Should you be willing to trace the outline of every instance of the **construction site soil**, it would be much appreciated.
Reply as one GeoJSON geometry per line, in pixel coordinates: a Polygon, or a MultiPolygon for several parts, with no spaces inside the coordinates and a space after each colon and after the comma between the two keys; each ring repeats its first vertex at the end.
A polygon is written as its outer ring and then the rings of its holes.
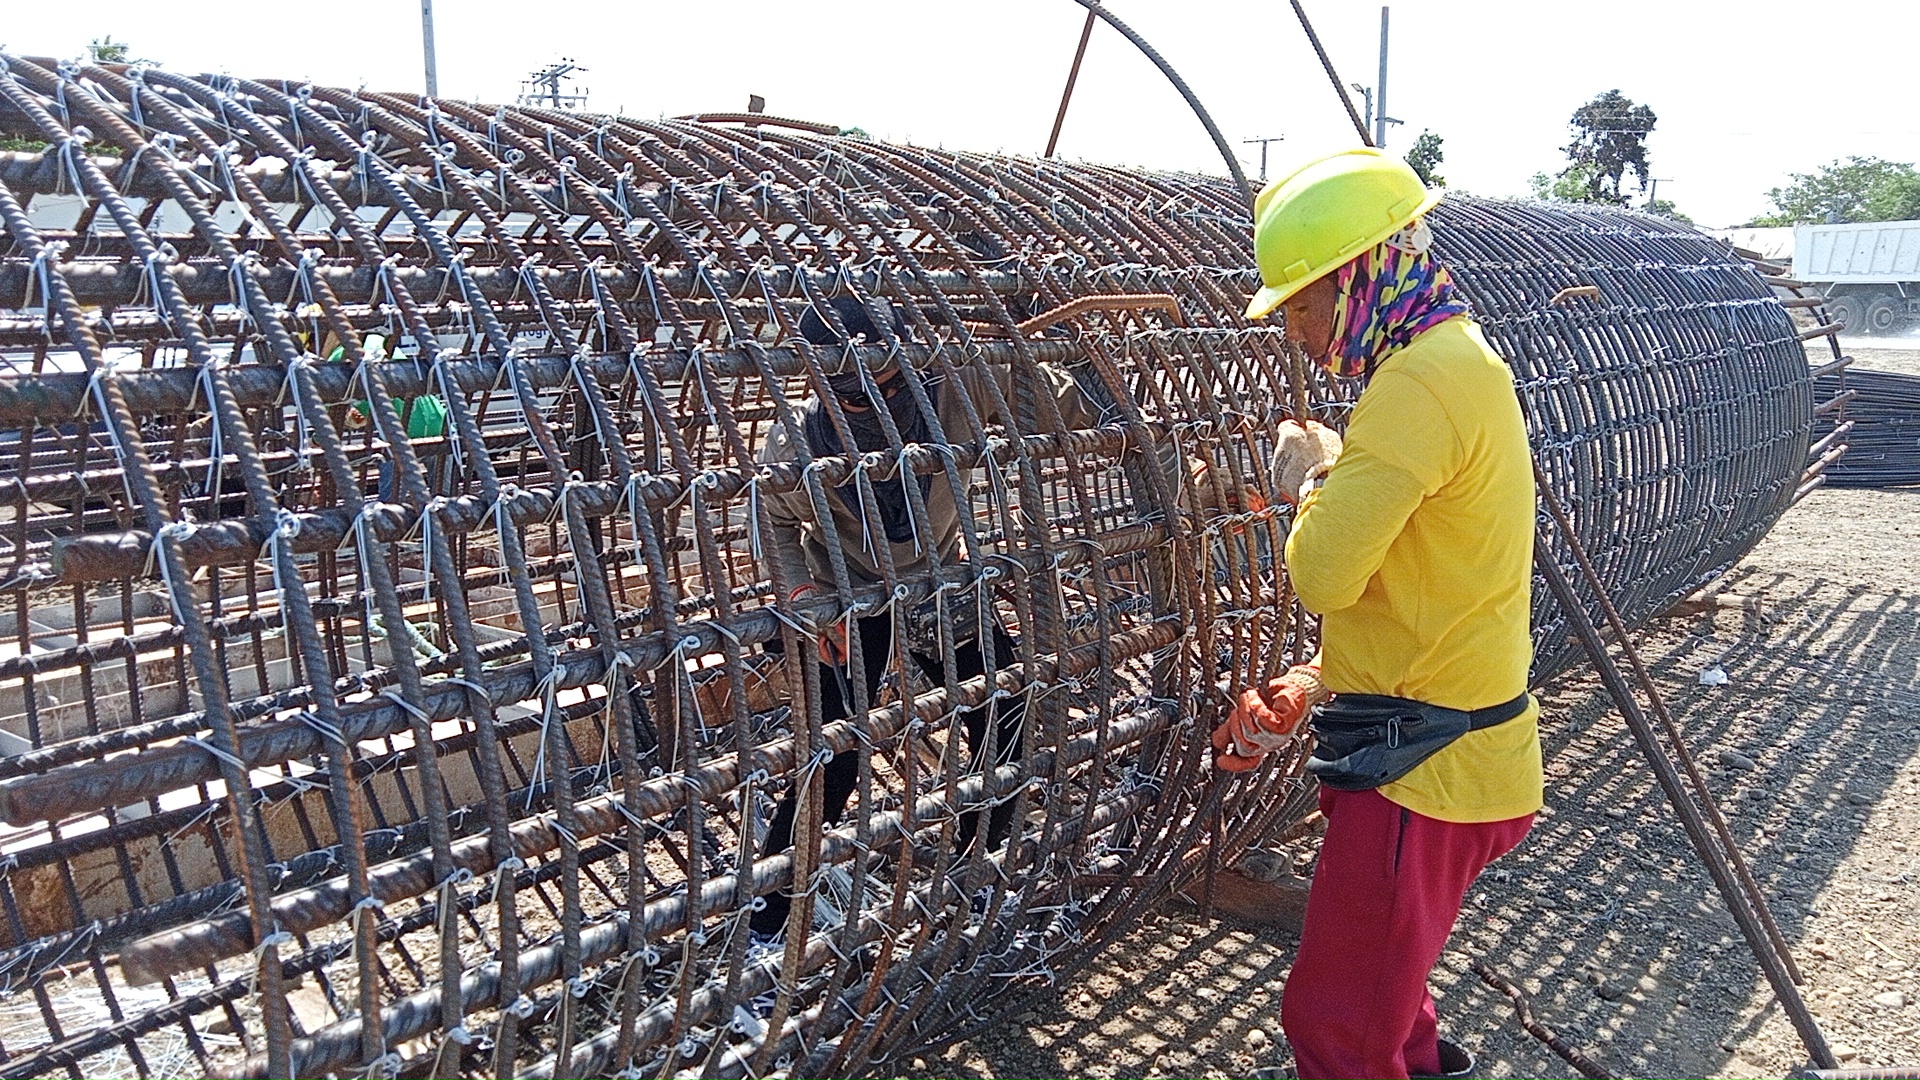
{"type": "MultiPolygon", "coordinates": [[[[1791,511],[1718,588],[1729,600],[1705,612],[1655,620],[1636,639],[1681,724],[1806,976],[1809,1005],[1848,1067],[1920,1065],[1920,648],[1920,490],[1818,490],[1791,511]],[[1705,686],[1700,674],[1718,669],[1727,681],[1705,686]]],[[[1432,981],[1444,1032],[1480,1056],[1482,1077],[1558,1077],[1579,1075],[1519,1027],[1510,1004],[1468,971],[1477,957],[1527,990],[1539,1019],[1617,1076],[1780,1077],[1808,1059],[1596,676],[1583,668],[1551,682],[1542,695],[1548,804],[1526,842],[1475,885],[1432,981]]],[[[1296,944],[1290,933],[1220,917],[1203,922],[1194,910],[1169,901],[1131,934],[1023,1012],[965,1043],[898,1065],[902,1075],[972,1077],[1230,1077],[1289,1060],[1278,1027],[1279,1000],[1296,944]]],[[[1920,343],[1846,342],[1860,367],[1920,374],[1920,343]]]]}
{"type": "Polygon", "coordinates": [[[1854,358],[1854,367],[1878,371],[1889,371],[1920,376],[1920,330],[1898,338],[1841,338],[1844,351],[1854,358]]]}

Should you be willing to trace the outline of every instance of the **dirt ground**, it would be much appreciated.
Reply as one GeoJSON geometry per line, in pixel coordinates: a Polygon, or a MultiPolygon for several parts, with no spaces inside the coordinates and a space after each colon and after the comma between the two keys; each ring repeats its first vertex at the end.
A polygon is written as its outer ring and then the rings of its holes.
{"type": "MultiPolygon", "coordinates": [[[[1793,509],[1731,576],[1730,592],[1760,599],[1759,614],[1735,609],[1658,621],[1638,635],[1639,648],[1658,677],[1808,979],[1805,992],[1829,1039],[1850,1066],[1920,1065],[1920,632],[1920,491],[1821,490],[1793,509]],[[1723,686],[1701,686],[1699,673],[1717,666],[1729,677],[1723,686]]],[[[1542,696],[1549,806],[1522,847],[1492,868],[1474,888],[1432,982],[1445,1033],[1479,1054],[1483,1077],[1571,1077],[1579,1074],[1519,1028],[1510,1005],[1468,972],[1479,957],[1529,992],[1538,1018],[1617,1076],[1780,1077],[1808,1059],[1595,676],[1582,671],[1555,680],[1542,696]]],[[[1278,1032],[1278,1002],[1296,942],[1286,933],[1218,918],[1209,925],[1171,902],[1041,1005],[968,1042],[902,1065],[904,1075],[994,1078],[1223,1076],[1289,1060],[1278,1032]]],[[[1920,348],[1891,350],[1847,342],[1860,366],[1920,374],[1920,348]]]]}
{"type": "Polygon", "coordinates": [[[1854,358],[1853,367],[1915,375],[1920,375],[1920,332],[1895,338],[1841,338],[1842,350],[1854,358]]]}

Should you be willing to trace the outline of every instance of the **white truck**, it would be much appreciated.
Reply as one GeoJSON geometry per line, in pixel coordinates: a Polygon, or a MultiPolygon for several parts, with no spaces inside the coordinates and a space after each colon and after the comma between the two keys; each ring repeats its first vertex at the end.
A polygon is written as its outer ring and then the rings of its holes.
{"type": "Polygon", "coordinates": [[[1829,310],[1848,333],[1895,334],[1920,321],[1920,220],[1801,226],[1794,228],[1793,278],[1816,285],[1827,298],[1829,310]]]}

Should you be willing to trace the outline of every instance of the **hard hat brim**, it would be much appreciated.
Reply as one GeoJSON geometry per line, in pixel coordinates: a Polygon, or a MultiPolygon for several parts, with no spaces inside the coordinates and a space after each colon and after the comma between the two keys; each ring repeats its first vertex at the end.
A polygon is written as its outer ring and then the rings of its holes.
{"type": "Polygon", "coordinates": [[[1251,296],[1243,317],[1249,320],[1253,320],[1265,317],[1277,308],[1298,289],[1290,287],[1264,286],[1251,296]]]}
{"type": "Polygon", "coordinates": [[[1247,320],[1254,320],[1268,316],[1289,298],[1334,270],[1388,239],[1411,222],[1427,214],[1444,197],[1444,189],[1430,189],[1417,208],[1405,220],[1359,244],[1295,279],[1281,285],[1265,285],[1252,295],[1243,315],[1247,320]]]}

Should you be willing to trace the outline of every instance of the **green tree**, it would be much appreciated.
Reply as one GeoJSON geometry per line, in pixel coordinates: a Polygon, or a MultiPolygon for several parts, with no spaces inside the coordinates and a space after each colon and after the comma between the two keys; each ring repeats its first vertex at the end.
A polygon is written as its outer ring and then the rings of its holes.
{"type": "Polygon", "coordinates": [[[1576,202],[1587,202],[1594,201],[1591,197],[1591,189],[1594,182],[1594,169],[1589,165],[1573,164],[1557,175],[1551,176],[1544,172],[1534,173],[1529,182],[1533,197],[1543,201],[1576,202]]]}
{"type": "MultiPolygon", "coordinates": [[[[1612,204],[1610,200],[1592,198],[1595,169],[1586,165],[1573,165],[1559,174],[1536,173],[1528,180],[1532,196],[1541,201],[1612,204]]],[[[1642,212],[1690,225],[1694,223],[1691,217],[1679,211],[1673,201],[1668,199],[1652,199],[1638,209],[1642,212]]]]}
{"type": "Polygon", "coordinates": [[[1444,153],[1442,149],[1443,137],[1424,128],[1405,156],[1406,162],[1412,167],[1423,183],[1430,187],[1446,187],[1446,179],[1436,171],[1444,160],[1444,153]]]}
{"type": "Polygon", "coordinates": [[[1893,162],[1873,157],[1854,156],[1822,166],[1815,174],[1793,174],[1793,184],[1768,191],[1776,212],[1756,218],[1753,224],[1762,226],[1920,219],[1920,173],[1913,164],[1893,162]]]}
{"type": "Polygon", "coordinates": [[[126,64],[136,62],[131,59],[131,49],[129,44],[124,42],[116,42],[109,33],[104,37],[92,40],[87,47],[91,62],[98,64],[126,64]]]}
{"type": "Polygon", "coordinates": [[[1647,105],[1637,104],[1615,89],[1601,94],[1575,110],[1570,120],[1575,139],[1563,148],[1570,165],[1559,176],[1564,179],[1577,174],[1585,180],[1585,195],[1576,200],[1626,206],[1627,196],[1621,189],[1627,173],[1632,172],[1641,188],[1645,187],[1650,170],[1646,142],[1658,119],[1647,105]]]}
{"type": "Polygon", "coordinates": [[[1672,200],[1655,198],[1651,200],[1642,208],[1642,212],[1665,218],[1672,221],[1690,225],[1694,224],[1693,218],[1679,211],[1672,200]]]}

